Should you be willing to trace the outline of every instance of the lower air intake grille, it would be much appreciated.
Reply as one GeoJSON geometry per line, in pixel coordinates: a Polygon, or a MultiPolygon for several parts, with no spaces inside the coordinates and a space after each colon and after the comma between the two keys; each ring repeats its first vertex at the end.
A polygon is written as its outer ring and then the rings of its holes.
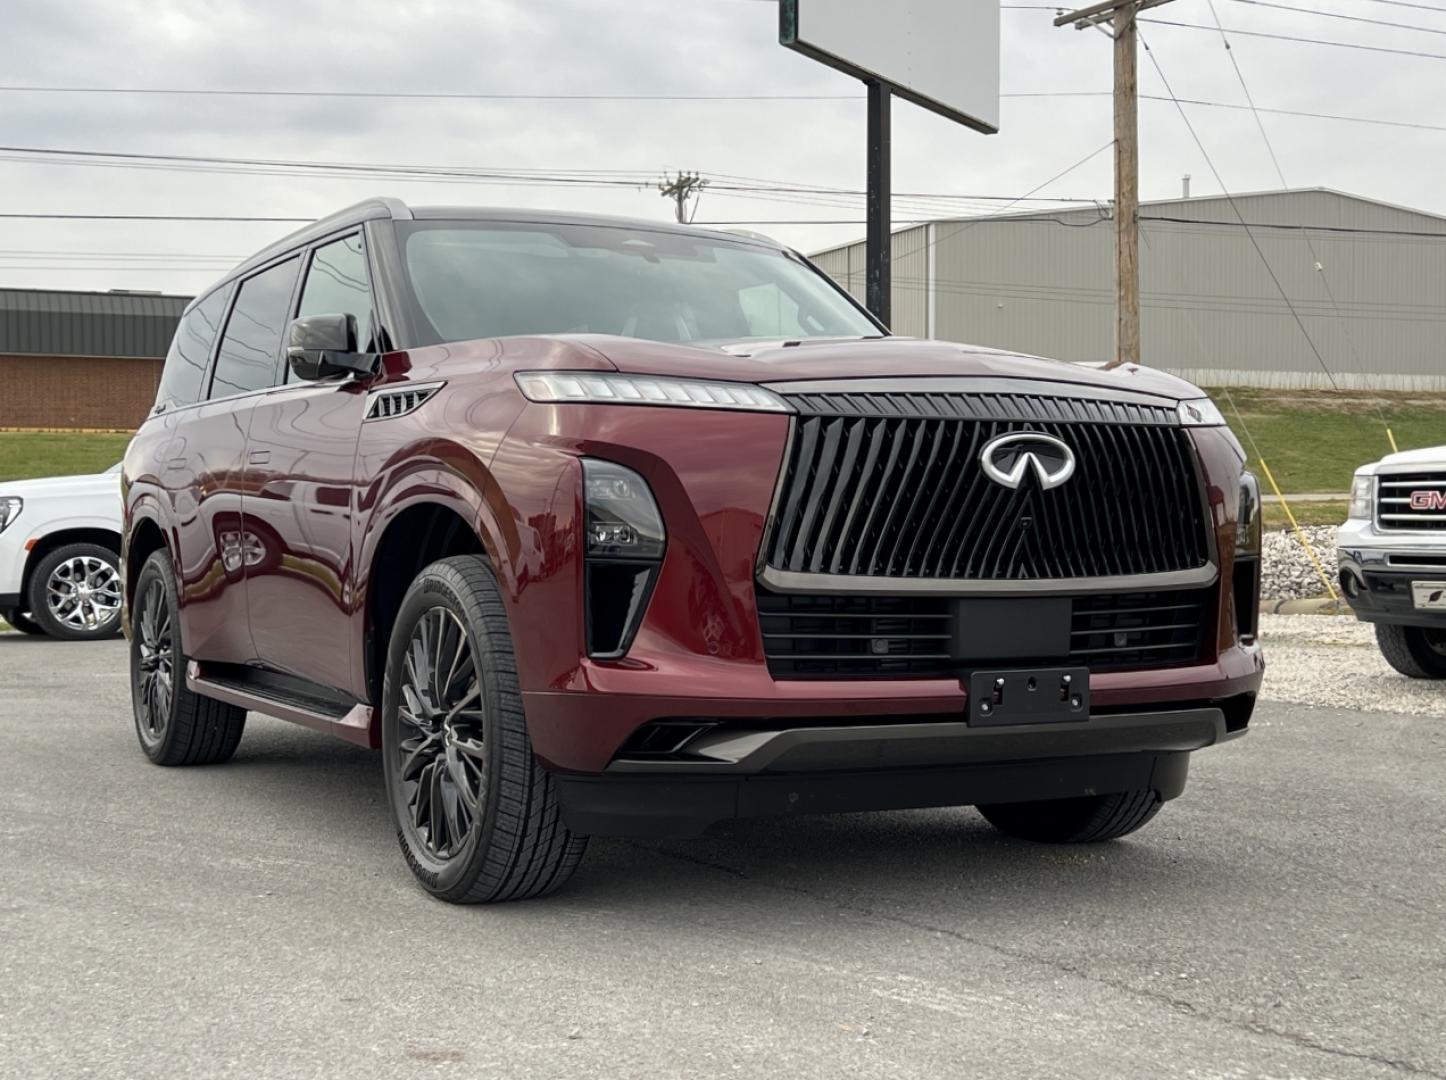
{"type": "MultiPolygon", "coordinates": [[[[1010,667],[1010,661],[995,659],[981,663],[959,656],[954,633],[954,601],[941,597],[907,597],[773,594],[760,590],[757,597],[765,654],[771,674],[778,679],[825,678],[955,677],[974,667],[1010,667]]],[[[1194,663],[1202,659],[1213,624],[1214,587],[1203,589],[1075,596],[1070,601],[1069,653],[1049,660],[1095,670],[1146,669],[1194,663]]],[[[1027,663],[1038,664],[1041,658],[1030,657],[1027,663]]]]}

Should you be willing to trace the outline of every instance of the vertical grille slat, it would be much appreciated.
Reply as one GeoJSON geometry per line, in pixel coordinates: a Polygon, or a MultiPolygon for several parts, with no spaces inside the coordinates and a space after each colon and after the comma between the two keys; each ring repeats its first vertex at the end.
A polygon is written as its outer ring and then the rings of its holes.
{"type": "Polygon", "coordinates": [[[1203,568],[1210,559],[1210,528],[1190,440],[1172,408],[1131,402],[1008,394],[831,393],[790,395],[798,414],[767,558],[767,565],[786,572],[910,579],[1027,581],[1157,574],[1203,568]],[[978,456],[991,439],[1016,432],[1037,432],[1064,441],[1076,455],[1075,476],[1056,488],[1041,490],[1030,473],[1018,490],[1005,487],[984,474],[978,456]]]}

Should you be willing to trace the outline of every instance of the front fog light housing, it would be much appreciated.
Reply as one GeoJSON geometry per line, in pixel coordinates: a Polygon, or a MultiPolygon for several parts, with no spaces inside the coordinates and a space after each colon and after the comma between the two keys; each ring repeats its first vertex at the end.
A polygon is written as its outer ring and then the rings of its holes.
{"type": "Polygon", "coordinates": [[[1244,470],[1240,480],[1236,535],[1236,555],[1232,572],[1232,591],[1237,639],[1247,645],[1257,640],[1262,578],[1261,558],[1262,522],[1259,482],[1253,473],[1244,470]]]}
{"type": "Polygon", "coordinates": [[[582,460],[584,483],[586,651],[596,658],[618,658],[627,652],[640,624],[659,571],[666,544],[666,535],[660,512],[645,480],[635,471],[613,462],[587,458],[582,460]]]}
{"type": "Polygon", "coordinates": [[[1370,521],[1373,515],[1373,505],[1375,481],[1374,477],[1368,474],[1358,474],[1353,477],[1348,513],[1348,519],[1370,521]]]}

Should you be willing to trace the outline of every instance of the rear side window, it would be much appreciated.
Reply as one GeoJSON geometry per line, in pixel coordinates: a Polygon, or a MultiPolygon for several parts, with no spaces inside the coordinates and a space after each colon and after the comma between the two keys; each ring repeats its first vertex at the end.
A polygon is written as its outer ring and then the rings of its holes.
{"type": "Polygon", "coordinates": [[[355,234],[315,249],[304,283],[297,316],[350,314],[356,318],[358,334],[358,349],[363,352],[371,352],[372,324],[372,305],[365,252],[361,235],[355,234]]]}
{"type": "Polygon", "coordinates": [[[205,372],[224,312],[227,290],[223,288],[216,290],[196,304],[182,318],[166,358],[156,400],[158,406],[176,407],[193,404],[201,399],[205,372]]]}
{"type": "Polygon", "coordinates": [[[222,337],[209,397],[216,399],[277,385],[281,341],[288,317],[291,298],[300,267],[300,257],[288,260],[243,281],[222,337]]]}

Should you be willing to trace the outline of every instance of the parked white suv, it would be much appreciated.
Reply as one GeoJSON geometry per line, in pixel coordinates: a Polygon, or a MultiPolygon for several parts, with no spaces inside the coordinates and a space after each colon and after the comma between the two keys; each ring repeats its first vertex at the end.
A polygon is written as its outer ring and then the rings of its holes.
{"type": "Polygon", "coordinates": [[[111,636],[119,632],[122,588],[118,569],[122,512],[119,464],[101,474],[0,482],[0,618],[23,632],[73,640],[87,640],[111,636]]]}
{"type": "Polygon", "coordinates": [[[1386,660],[1401,673],[1416,678],[1446,679],[1446,446],[1395,453],[1355,471],[1347,522],[1338,531],[1340,584],[1358,619],[1374,623],[1378,644],[1386,660]]]}

